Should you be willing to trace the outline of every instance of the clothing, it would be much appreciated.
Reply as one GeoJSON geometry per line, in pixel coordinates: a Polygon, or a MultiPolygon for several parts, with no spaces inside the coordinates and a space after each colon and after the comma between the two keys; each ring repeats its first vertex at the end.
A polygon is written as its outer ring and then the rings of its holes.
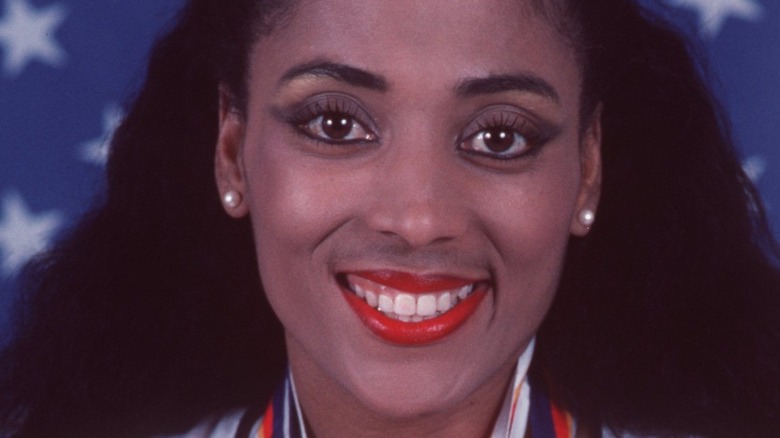
{"type": "MultiPolygon", "coordinates": [[[[525,438],[529,428],[531,438],[574,438],[576,433],[576,423],[572,417],[549,400],[541,384],[528,381],[527,374],[533,352],[534,344],[533,340],[518,361],[512,384],[508,389],[501,411],[494,426],[492,438],[525,438]]],[[[297,398],[292,374],[288,371],[286,377],[266,407],[231,412],[218,418],[205,421],[189,432],[176,438],[306,438],[305,424],[297,398]]]]}

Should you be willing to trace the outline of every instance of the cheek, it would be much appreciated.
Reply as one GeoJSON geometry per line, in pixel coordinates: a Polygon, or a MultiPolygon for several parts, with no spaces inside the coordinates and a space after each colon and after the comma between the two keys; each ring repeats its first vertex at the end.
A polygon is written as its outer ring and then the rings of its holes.
{"type": "Polygon", "coordinates": [[[569,196],[545,190],[541,190],[523,198],[519,204],[520,208],[503,216],[497,246],[503,261],[497,274],[498,280],[502,286],[497,297],[499,309],[508,308],[523,317],[537,318],[544,314],[555,293],[564,258],[565,250],[568,240],[569,220],[571,208],[569,196]]]}
{"type": "Polygon", "coordinates": [[[327,180],[313,170],[300,165],[300,156],[296,159],[289,154],[289,145],[272,135],[264,134],[263,141],[246,145],[243,156],[245,177],[247,181],[247,200],[249,207],[260,274],[265,291],[272,306],[286,326],[308,327],[318,318],[311,312],[311,308],[299,305],[303,299],[312,298],[303,296],[318,277],[319,272],[313,270],[326,268],[311,264],[311,250],[326,231],[333,224],[330,205],[334,203],[336,194],[327,180]]]}
{"type": "Polygon", "coordinates": [[[277,252],[299,251],[315,244],[318,236],[324,233],[337,222],[334,208],[344,196],[340,185],[321,166],[307,165],[305,158],[291,154],[288,146],[280,140],[272,138],[247,150],[245,167],[248,181],[247,193],[249,197],[250,210],[259,250],[273,246],[277,252]]]}
{"type": "Polygon", "coordinates": [[[336,172],[329,163],[301,154],[289,137],[281,133],[268,130],[247,138],[263,139],[253,144],[247,144],[244,151],[244,170],[247,182],[247,197],[252,223],[260,276],[269,302],[289,333],[296,338],[305,338],[305,333],[318,333],[324,338],[338,339],[337,330],[322,317],[322,309],[327,308],[334,320],[346,318],[348,309],[327,282],[330,277],[326,250],[322,250],[322,244],[347,218],[350,182],[344,172],[336,172]]]}
{"type": "Polygon", "coordinates": [[[510,194],[509,193],[492,203],[495,207],[493,220],[496,231],[502,237],[496,237],[499,244],[511,258],[519,257],[518,263],[525,264],[546,260],[556,260],[560,258],[557,249],[563,247],[568,239],[570,225],[577,194],[575,178],[557,178],[557,173],[552,178],[544,177],[537,178],[510,194]]]}
{"type": "Polygon", "coordinates": [[[551,154],[542,158],[537,167],[521,177],[515,186],[503,185],[501,190],[493,191],[494,195],[486,199],[483,205],[483,221],[487,233],[500,255],[502,262],[496,270],[497,281],[500,286],[496,297],[498,313],[505,315],[509,321],[524,321],[520,330],[535,329],[546,313],[556,291],[569,237],[569,232],[579,190],[579,160],[569,155],[551,154]]]}
{"type": "Polygon", "coordinates": [[[500,181],[500,175],[494,183],[489,182],[480,191],[482,217],[498,246],[502,248],[504,254],[520,258],[519,262],[528,263],[541,259],[558,259],[560,254],[554,249],[563,247],[568,239],[570,226],[580,188],[580,169],[576,141],[565,141],[548,148],[529,169],[511,181],[500,181]]]}

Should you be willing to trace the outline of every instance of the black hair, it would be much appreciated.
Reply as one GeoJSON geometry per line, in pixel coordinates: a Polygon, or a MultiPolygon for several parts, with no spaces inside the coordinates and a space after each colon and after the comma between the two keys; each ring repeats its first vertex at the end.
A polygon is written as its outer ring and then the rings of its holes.
{"type": "Polygon", "coordinates": [[[191,426],[196,419],[224,408],[246,405],[268,395],[284,370],[285,356],[281,327],[261,293],[249,221],[232,221],[222,211],[213,177],[218,101],[216,84],[221,82],[241,91],[249,44],[266,31],[254,16],[263,8],[264,16],[285,11],[282,2],[245,0],[225,2],[193,0],[182,11],[176,26],[156,44],[150,57],[146,81],[113,138],[107,170],[106,197],[54,249],[28,267],[18,315],[16,339],[5,353],[0,397],[0,431],[18,429],[18,436],[142,436],[179,431],[191,426]]]}
{"type": "MultiPolygon", "coordinates": [[[[561,27],[582,54],[585,113],[602,104],[603,185],[597,220],[589,236],[571,240],[558,295],[539,333],[532,372],[546,381],[554,398],[583,421],[629,431],[671,435],[738,436],[780,436],[780,278],[777,253],[756,191],[741,170],[727,124],[684,37],[632,0],[569,0],[561,27]]],[[[252,43],[282,23],[293,6],[288,2],[264,0],[190,0],[172,30],[157,42],[150,59],[147,78],[112,142],[105,198],[52,250],[29,265],[17,315],[15,339],[3,356],[0,380],[0,431],[11,436],[141,436],[185,431],[208,414],[264,402],[282,374],[286,362],[282,328],[262,294],[249,220],[231,220],[222,210],[213,177],[219,84],[228,85],[240,107],[245,106],[247,58],[252,43]]]]}
{"type": "Polygon", "coordinates": [[[777,251],[757,192],[742,169],[730,133],[728,122],[705,81],[706,67],[697,60],[689,43],[667,24],[632,1],[584,0],[570,2],[579,30],[580,50],[584,52],[584,102],[602,102],[602,127],[603,185],[596,223],[587,239],[572,239],[556,301],[539,333],[536,368],[546,375],[560,401],[583,418],[592,418],[615,429],[672,436],[780,436],[780,276],[777,269],[777,251]]]}

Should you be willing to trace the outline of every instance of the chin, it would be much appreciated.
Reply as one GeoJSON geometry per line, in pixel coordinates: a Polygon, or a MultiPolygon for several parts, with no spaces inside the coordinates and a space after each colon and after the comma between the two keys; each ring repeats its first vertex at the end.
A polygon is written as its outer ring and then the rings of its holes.
{"type": "Polygon", "coordinates": [[[476,388],[469,387],[466,383],[473,385],[478,379],[460,376],[449,365],[449,370],[443,370],[441,366],[430,364],[421,364],[409,363],[390,367],[385,363],[374,372],[369,369],[363,368],[347,389],[363,406],[380,417],[391,419],[412,419],[450,410],[467,399],[476,388]]]}

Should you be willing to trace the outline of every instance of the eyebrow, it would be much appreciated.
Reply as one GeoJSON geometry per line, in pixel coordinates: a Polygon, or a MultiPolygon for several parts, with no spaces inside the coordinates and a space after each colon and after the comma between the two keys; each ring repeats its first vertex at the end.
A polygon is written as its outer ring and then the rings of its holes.
{"type": "Polygon", "coordinates": [[[534,93],[550,99],[559,104],[560,98],[554,87],[544,80],[536,76],[525,74],[510,74],[508,75],[493,75],[482,78],[472,78],[463,80],[456,88],[456,94],[461,97],[471,97],[484,94],[492,94],[510,91],[522,91],[534,93]]]}
{"type": "Polygon", "coordinates": [[[280,79],[279,84],[282,85],[302,76],[328,77],[345,83],[351,85],[377,91],[387,91],[388,87],[387,82],[383,77],[358,68],[343,64],[326,61],[314,61],[298,65],[287,70],[280,79]]]}
{"type": "MultiPolygon", "coordinates": [[[[526,91],[551,99],[557,103],[560,102],[560,98],[554,87],[544,80],[536,76],[528,74],[508,74],[506,75],[491,75],[486,77],[470,78],[461,81],[455,88],[456,94],[462,98],[472,97],[485,94],[494,94],[509,91],[526,91]]],[[[350,85],[383,92],[388,90],[388,82],[384,77],[350,65],[323,60],[316,60],[294,66],[286,70],[279,81],[280,86],[295,79],[306,76],[327,77],[350,85]]]]}

